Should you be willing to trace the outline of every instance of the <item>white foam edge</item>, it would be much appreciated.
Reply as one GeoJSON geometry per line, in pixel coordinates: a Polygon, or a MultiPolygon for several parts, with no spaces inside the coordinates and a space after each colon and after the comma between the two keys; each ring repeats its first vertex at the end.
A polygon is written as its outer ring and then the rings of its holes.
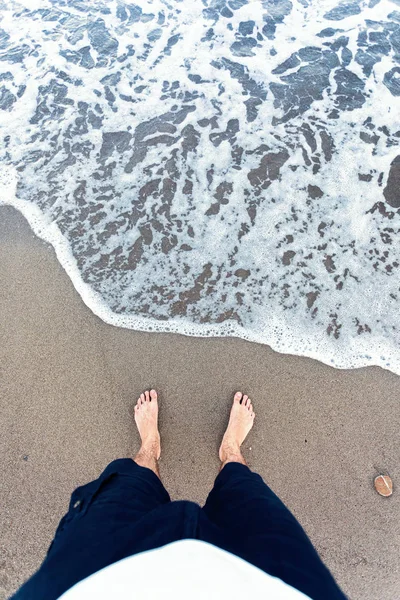
{"type": "Polygon", "coordinates": [[[173,320],[163,321],[150,317],[116,314],[106,305],[100,294],[83,281],[76,262],[67,241],[56,224],[48,219],[37,206],[16,196],[16,188],[17,174],[12,167],[0,168],[0,206],[11,206],[19,211],[25,217],[36,236],[53,247],[59,262],[69,277],[74,287],[86,305],[96,316],[109,325],[144,332],[174,333],[196,337],[235,337],[248,341],[270,346],[275,352],[311,358],[336,369],[351,369],[369,366],[377,366],[400,375],[400,358],[391,356],[392,348],[384,338],[376,336],[376,345],[370,336],[366,344],[362,338],[351,340],[351,344],[345,349],[340,343],[334,361],[331,353],[324,355],[322,346],[333,347],[328,339],[313,335],[300,340],[294,335],[292,340],[303,348],[301,350],[293,346],[287,333],[287,326],[276,317],[268,333],[263,335],[247,330],[236,323],[204,324],[196,324],[185,318],[177,317],[173,320]],[[370,348],[375,345],[379,349],[379,353],[372,354],[370,348]]]}

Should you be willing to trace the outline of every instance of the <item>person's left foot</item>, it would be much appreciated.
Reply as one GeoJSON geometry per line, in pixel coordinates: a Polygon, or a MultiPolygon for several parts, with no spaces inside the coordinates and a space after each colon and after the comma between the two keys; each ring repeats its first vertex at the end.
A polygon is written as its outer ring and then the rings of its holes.
{"type": "Polygon", "coordinates": [[[142,450],[143,450],[152,455],[158,460],[161,454],[160,437],[158,429],[158,404],[156,391],[152,389],[141,394],[135,407],[135,420],[142,442],[142,450]]]}

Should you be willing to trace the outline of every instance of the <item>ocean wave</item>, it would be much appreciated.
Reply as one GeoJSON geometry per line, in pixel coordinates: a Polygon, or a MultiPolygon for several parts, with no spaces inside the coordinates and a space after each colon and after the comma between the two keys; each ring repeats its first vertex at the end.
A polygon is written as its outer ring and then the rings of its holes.
{"type": "Polygon", "coordinates": [[[108,324],[148,331],[168,331],[200,336],[232,335],[269,345],[280,352],[309,356],[341,369],[376,364],[400,374],[399,328],[400,118],[400,13],[389,0],[342,2],[327,0],[234,0],[109,2],[72,0],[0,2],[0,128],[2,136],[0,202],[19,208],[39,236],[51,243],[85,303],[108,324]]]}

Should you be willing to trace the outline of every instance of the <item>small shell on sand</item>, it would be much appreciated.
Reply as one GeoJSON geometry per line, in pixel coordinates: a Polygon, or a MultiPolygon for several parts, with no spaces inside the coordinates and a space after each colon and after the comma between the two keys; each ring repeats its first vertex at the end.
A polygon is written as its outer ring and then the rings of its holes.
{"type": "Polygon", "coordinates": [[[375,488],[378,493],[382,496],[387,497],[393,494],[393,485],[392,481],[390,477],[386,475],[380,475],[375,478],[374,483],[375,488]]]}

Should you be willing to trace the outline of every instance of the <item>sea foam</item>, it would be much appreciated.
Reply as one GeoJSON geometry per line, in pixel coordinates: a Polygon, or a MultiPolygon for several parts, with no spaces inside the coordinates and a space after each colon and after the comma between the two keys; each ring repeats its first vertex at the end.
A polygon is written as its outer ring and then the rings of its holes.
{"type": "Polygon", "coordinates": [[[235,336],[269,345],[280,352],[309,356],[341,369],[376,364],[400,374],[399,328],[400,86],[400,11],[389,0],[338,2],[331,0],[141,0],[136,4],[122,1],[26,0],[0,3],[0,111],[1,149],[0,203],[13,205],[25,215],[36,234],[53,245],[58,257],[86,304],[107,323],[138,330],[175,332],[199,336],[235,336]]]}

